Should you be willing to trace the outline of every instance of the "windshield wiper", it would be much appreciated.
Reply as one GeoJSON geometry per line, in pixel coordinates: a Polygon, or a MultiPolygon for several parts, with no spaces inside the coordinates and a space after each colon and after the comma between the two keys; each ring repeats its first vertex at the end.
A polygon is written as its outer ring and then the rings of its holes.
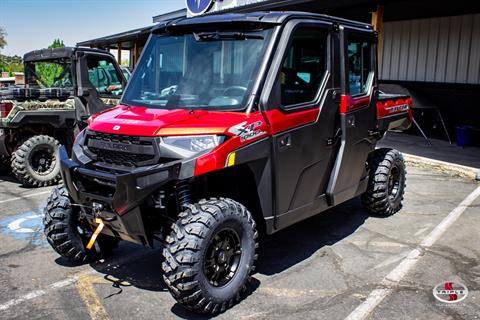
{"type": "Polygon", "coordinates": [[[263,40],[264,38],[263,36],[254,34],[249,34],[241,32],[203,32],[201,33],[193,33],[194,37],[195,37],[196,41],[211,41],[234,40],[241,40],[254,39],[263,40]]]}

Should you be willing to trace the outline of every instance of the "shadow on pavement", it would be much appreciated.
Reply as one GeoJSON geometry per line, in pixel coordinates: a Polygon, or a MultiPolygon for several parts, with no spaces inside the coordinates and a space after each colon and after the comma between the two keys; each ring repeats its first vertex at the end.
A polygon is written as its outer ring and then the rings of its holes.
{"type": "Polygon", "coordinates": [[[13,175],[4,173],[5,172],[0,172],[0,179],[1,181],[5,181],[15,183],[19,183],[18,181],[13,175]]]}
{"type": "MultiPolygon", "coordinates": [[[[173,313],[177,316],[183,319],[190,319],[199,320],[215,318],[213,316],[196,314],[184,308],[181,304],[177,303],[171,308],[172,313],[173,313]]],[[[262,283],[257,279],[252,277],[250,283],[247,287],[246,291],[243,295],[241,299],[241,301],[248,298],[248,296],[249,296],[255,292],[260,285],[262,283]]]]}
{"type": "MultiPolygon", "coordinates": [[[[354,199],[333,209],[296,224],[271,236],[262,236],[259,242],[259,258],[257,262],[257,273],[265,275],[273,275],[290,268],[308,258],[323,247],[332,245],[352,234],[370,217],[362,207],[359,199],[354,199]]],[[[112,281],[112,286],[119,289],[117,295],[121,293],[122,286],[133,286],[142,290],[157,291],[168,291],[163,281],[161,269],[162,259],[160,250],[151,250],[130,244],[122,243],[110,258],[105,259],[104,263],[90,263],[92,268],[105,275],[105,279],[112,281]],[[114,262],[130,252],[140,253],[137,258],[129,259],[124,263],[114,262]]],[[[208,317],[196,315],[176,303],[171,309],[174,314],[181,318],[188,319],[207,319],[208,317]]],[[[260,285],[260,280],[253,278],[248,290],[247,296],[253,293],[260,285]]],[[[60,265],[67,267],[76,266],[59,257],[56,262],[60,265]]]]}
{"type": "Polygon", "coordinates": [[[356,231],[370,216],[362,207],[359,199],[354,199],[333,209],[326,211],[306,220],[293,225],[270,236],[264,236],[260,242],[259,253],[259,259],[257,262],[257,272],[266,275],[271,275],[279,273],[303,261],[308,258],[324,246],[330,246],[350,235],[356,231]]]}

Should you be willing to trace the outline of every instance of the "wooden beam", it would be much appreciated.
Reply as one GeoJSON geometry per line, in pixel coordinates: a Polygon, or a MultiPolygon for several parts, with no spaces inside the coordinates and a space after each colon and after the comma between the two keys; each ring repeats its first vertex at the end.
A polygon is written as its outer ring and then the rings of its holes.
{"type": "Polygon", "coordinates": [[[378,35],[378,42],[377,47],[378,57],[378,61],[380,64],[380,55],[382,51],[383,39],[383,23],[384,9],[384,5],[377,5],[377,7],[376,11],[372,12],[372,25],[375,31],[377,31],[378,35]]]}
{"type": "Polygon", "coordinates": [[[138,63],[138,59],[139,61],[142,52],[142,48],[139,44],[138,42],[137,44],[137,54],[136,52],[137,58],[137,65],[138,63]]]}
{"type": "Polygon", "coordinates": [[[121,65],[122,61],[122,43],[118,43],[117,59],[119,64],[121,65]]]}
{"type": "Polygon", "coordinates": [[[133,62],[131,64],[132,70],[135,67],[138,61],[138,45],[137,41],[134,41],[133,55],[134,59],[133,57],[133,62]]]}

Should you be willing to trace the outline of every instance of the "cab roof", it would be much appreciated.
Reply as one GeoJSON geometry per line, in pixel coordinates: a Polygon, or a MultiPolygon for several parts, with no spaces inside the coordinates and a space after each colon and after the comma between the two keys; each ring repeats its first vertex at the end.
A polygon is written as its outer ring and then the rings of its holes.
{"type": "Polygon", "coordinates": [[[160,33],[178,29],[188,29],[196,27],[209,26],[221,26],[230,25],[231,27],[249,25],[279,25],[291,19],[310,19],[329,22],[362,29],[367,30],[373,30],[372,26],[369,24],[327,15],[304,12],[282,12],[274,11],[272,12],[231,13],[217,14],[209,14],[197,17],[189,18],[182,18],[161,23],[152,29],[152,33],[160,33]]]}
{"type": "Polygon", "coordinates": [[[109,52],[102,50],[98,49],[94,49],[82,47],[66,47],[62,48],[58,48],[50,49],[52,48],[36,50],[25,54],[23,58],[24,62],[30,62],[50,60],[70,58],[78,51],[95,53],[110,54],[109,52]]]}

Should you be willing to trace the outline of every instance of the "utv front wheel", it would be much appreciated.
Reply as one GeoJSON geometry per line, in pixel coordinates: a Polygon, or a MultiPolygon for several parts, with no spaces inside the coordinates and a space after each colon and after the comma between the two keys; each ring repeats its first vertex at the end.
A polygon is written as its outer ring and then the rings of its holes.
{"type": "Polygon", "coordinates": [[[90,250],[86,250],[86,246],[92,234],[90,226],[79,218],[79,210],[71,205],[71,201],[66,189],[63,186],[54,188],[47,202],[47,205],[44,210],[44,215],[43,222],[45,235],[49,243],[56,252],[70,261],[80,263],[97,260],[103,255],[110,253],[118,244],[118,239],[106,235],[100,234],[97,239],[99,253],[95,247],[90,250]]]}
{"type": "Polygon", "coordinates": [[[365,208],[374,214],[382,216],[389,216],[394,214],[402,209],[406,183],[406,170],[404,160],[402,155],[398,150],[384,148],[375,150],[370,156],[368,160],[368,164],[370,172],[367,191],[362,196],[362,202],[365,208]]]}
{"type": "Polygon", "coordinates": [[[60,170],[60,164],[57,157],[59,142],[55,139],[49,136],[43,135],[38,135],[27,140],[12,154],[12,170],[17,179],[25,186],[34,187],[40,187],[53,185],[58,183],[61,179],[60,170]]]}
{"type": "Polygon", "coordinates": [[[177,222],[172,225],[171,233],[166,240],[167,244],[163,252],[165,260],[162,265],[164,273],[164,280],[174,298],[187,309],[199,313],[217,314],[231,307],[241,299],[242,294],[245,290],[256,260],[257,234],[254,221],[248,210],[242,205],[230,199],[203,200],[196,204],[187,206],[184,212],[180,214],[177,222]]]}

